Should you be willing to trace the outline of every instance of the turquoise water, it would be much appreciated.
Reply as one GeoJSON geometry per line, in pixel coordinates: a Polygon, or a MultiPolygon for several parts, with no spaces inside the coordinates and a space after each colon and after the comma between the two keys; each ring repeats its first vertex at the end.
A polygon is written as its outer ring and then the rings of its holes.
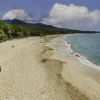
{"type": "Polygon", "coordinates": [[[100,33],[95,33],[97,34],[75,34],[69,35],[66,39],[67,43],[71,44],[71,49],[75,52],[82,54],[81,55],[86,57],[86,59],[87,59],[91,62],[95,64],[100,66],[100,33]]]}

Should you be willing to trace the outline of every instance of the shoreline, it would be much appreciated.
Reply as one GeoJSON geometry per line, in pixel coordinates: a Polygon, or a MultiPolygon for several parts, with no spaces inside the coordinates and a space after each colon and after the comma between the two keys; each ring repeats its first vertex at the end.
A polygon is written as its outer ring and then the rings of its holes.
{"type": "MultiPolygon", "coordinates": [[[[91,67],[95,69],[100,71],[100,66],[95,64],[89,60],[84,56],[81,54],[77,52],[74,52],[71,47],[71,44],[67,43],[68,42],[64,40],[66,39],[62,39],[65,41],[65,45],[67,46],[67,49],[69,49],[69,53],[71,53],[76,56],[76,57],[80,62],[89,67],[91,67]]],[[[69,37],[67,36],[66,36],[67,38],[69,37]]],[[[64,38],[65,38],[65,37],[64,36],[64,38]]]]}
{"type": "MultiPolygon", "coordinates": [[[[83,65],[68,52],[67,52],[65,56],[65,53],[67,49],[63,51],[59,48],[61,48],[65,47],[59,43],[62,42],[58,40],[63,39],[62,35],[58,35],[56,36],[36,37],[32,37],[21,39],[16,39],[2,43],[0,45],[0,64],[1,68],[0,77],[0,99],[7,100],[12,100],[10,99],[17,100],[100,100],[100,85],[93,78],[86,74],[82,72],[85,71],[90,72],[90,67],[87,71],[87,69],[83,69],[83,65]],[[55,42],[58,41],[59,41],[59,42],[55,42]]],[[[94,76],[92,72],[91,74],[94,76]]],[[[96,75],[98,76],[97,72],[96,75]]]]}
{"type": "MultiPolygon", "coordinates": [[[[64,48],[66,47],[59,42],[63,42],[60,40],[63,39],[63,36],[56,38],[52,40],[51,39],[51,43],[48,43],[47,46],[53,48],[55,51],[55,55],[51,58],[54,58],[64,62],[65,66],[63,71],[62,72],[62,77],[68,82],[72,84],[74,84],[72,85],[78,88],[82,91],[85,92],[83,91],[87,92],[85,94],[91,95],[90,97],[91,99],[89,100],[100,100],[98,99],[93,99],[92,95],[95,93],[98,93],[96,94],[100,93],[100,91],[98,90],[100,87],[100,71],[94,68],[95,67],[90,67],[84,64],[78,60],[76,55],[75,55],[70,52],[69,51],[67,47],[64,52],[64,48]],[[80,75],[80,78],[79,76],[74,76],[74,73],[76,74],[75,75],[80,75]],[[67,68],[68,66],[73,67],[71,68],[67,68]],[[60,48],[63,48],[63,50],[62,52],[60,48]],[[66,76],[70,76],[68,75],[71,75],[70,78],[66,76]],[[72,76],[71,73],[68,72],[71,72],[72,69],[72,74],[72,76]],[[82,80],[81,78],[83,77],[84,79],[82,80]],[[87,84],[85,83],[83,82],[87,82],[87,84]],[[75,71],[77,72],[73,72],[73,71],[75,71]],[[83,88],[82,86],[83,83],[83,88]],[[89,89],[88,91],[86,90],[89,89]],[[68,69],[69,71],[67,71],[68,69]],[[72,77],[72,81],[71,79],[72,77]],[[94,86],[94,90],[93,88],[94,86]],[[63,52],[65,53],[62,53],[63,52]]],[[[99,98],[98,94],[97,97],[98,98],[99,98]]]]}
{"type": "MultiPolygon", "coordinates": [[[[96,78],[99,76],[100,76],[100,66],[97,65],[88,60],[86,57],[81,54],[77,52],[74,52],[71,47],[71,44],[68,44],[66,40],[65,43],[67,44],[64,44],[68,47],[66,48],[70,51],[66,51],[68,52],[72,55],[74,56],[72,57],[76,57],[74,58],[79,59],[77,60],[81,63],[83,63],[81,64],[85,66],[81,67],[83,69],[84,73],[84,74],[88,75],[93,78],[94,78],[94,80],[100,84],[100,78],[96,78]]],[[[68,39],[68,36],[67,37],[68,39]]],[[[65,37],[64,36],[64,38],[65,38],[65,37]]]]}
{"type": "MultiPolygon", "coordinates": [[[[99,68],[100,67],[92,63],[93,63],[86,59],[87,58],[76,52],[73,51],[70,46],[71,44],[68,44],[67,41],[65,41],[65,37],[67,35],[61,36],[55,39],[54,42],[58,43],[57,42],[60,43],[61,46],[64,47],[62,49],[64,49],[65,51],[63,51],[64,53],[68,55],[68,54],[73,57],[74,59],[76,59],[77,62],[79,61],[79,63],[81,63],[82,67],[80,67],[79,69],[82,68],[84,70],[84,73],[85,71],[89,71],[90,72],[89,70],[91,70],[92,71],[91,74],[93,73],[95,75],[95,77],[94,76],[92,76],[93,78],[97,78],[97,76],[99,76],[100,75],[100,68],[99,68]],[[98,74],[98,75],[95,74],[98,74]],[[61,41],[59,42],[59,41],[61,41]],[[77,61],[77,60],[79,60],[77,61]]],[[[99,79],[96,79],[97,82],[100,83],[100,78],[99,79]]],[[[86,74],[88,75],[91,76],[91,75],[88,74],[88,72],[85,73],[86,74]]],[[[56,49],[56,46],[55,46],[56,49]]],[[[66,60],[66,57],[65,57],[66,60]]],[[[58,48],[59,49],[59,48],[58,48]]],[[[62,54],[61,54],[62,55],[62,54]]]]}

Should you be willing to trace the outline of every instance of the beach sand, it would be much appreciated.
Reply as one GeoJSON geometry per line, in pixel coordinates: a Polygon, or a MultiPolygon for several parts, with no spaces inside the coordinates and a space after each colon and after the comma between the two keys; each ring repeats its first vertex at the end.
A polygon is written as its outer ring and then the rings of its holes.
{"type": "MultiPolygon", "coordinates": [[[[58,52],[58,48],[57,47],[52,45],[52,42],[56,36],[48,36],[46,37],[33,37],[20,39],[16,39],[1,43],[0,44],[0,70],[1,68],[0,77],[0,100],[100,100],[100,87],[99,82],[96,81],[93,77],[92,73],[88,75],[86,71],[80,67],[78,66],[86,66],[76,62],[80,62],[70,54],[65,58],[58,52]]],[[[97,73],[98,79],[99,81],[99,77],[97,73]]]]}

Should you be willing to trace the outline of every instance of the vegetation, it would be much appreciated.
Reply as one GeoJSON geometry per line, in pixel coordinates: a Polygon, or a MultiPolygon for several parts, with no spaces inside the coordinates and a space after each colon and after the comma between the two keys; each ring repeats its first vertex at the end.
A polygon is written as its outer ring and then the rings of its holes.
{"type": "Polygon", "coordinates": [[[59,28],[52,26],[39,23],[41,24],[28,24],[24,22],[16,20],[16,22],[12,23],[8,23],[10,24],[3,22],[5,21],[0,20],[0,42],[6,41],[6,40],[10,39],[19,38],[31,36],[42,36],[49,35],[60,34],[75,33],[81,33],[85,31],[74,30],[70,30],[61,28],[59,28]]]}

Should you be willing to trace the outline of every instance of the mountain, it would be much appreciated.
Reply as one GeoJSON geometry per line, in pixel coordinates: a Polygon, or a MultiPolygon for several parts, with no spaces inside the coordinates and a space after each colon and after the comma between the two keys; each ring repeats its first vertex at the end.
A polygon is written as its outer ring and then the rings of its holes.
{"type": "Polygon", "coordinates": [[[86,31],[76,30],[61,28],[50,25],[48,25],[41,23],[29,23],[19,20],[15,19],[13,20],[0,20],[0,42],[1,42],[11,39],[26,37],[31,36],[41,36],[52,35],[63,34],[67,34],[82,33],[89,33],[87,34],[92,33],[99,33],[95,31],[86,31]]]}
{"type": "Polygon", "coordinates": [[[30,28],[41,29],[45,30],[46,28],[46,30],[50,29],[48,30],[52,29],[56,30],[54,29],[62,31],[66,31],[74,33],[100,33],[100,32],[94,31],[86,31],[76,30],[63,28],[56,27],[51,25],[47,25],[42,23],[30,23],[16,19],[12,19],[14,20],[2,20],[7,24],[19,25],[24,26],[30,28]]]}
{"type": "Polygon", "coordinates": [[[47,25],[42,23],[27,23],[27,22],[16,19],[12,20],[2,20],[6,23],[9,24],[19,25],[26,26],[32,28],[57,28],[51,25],[47,25]]]}

